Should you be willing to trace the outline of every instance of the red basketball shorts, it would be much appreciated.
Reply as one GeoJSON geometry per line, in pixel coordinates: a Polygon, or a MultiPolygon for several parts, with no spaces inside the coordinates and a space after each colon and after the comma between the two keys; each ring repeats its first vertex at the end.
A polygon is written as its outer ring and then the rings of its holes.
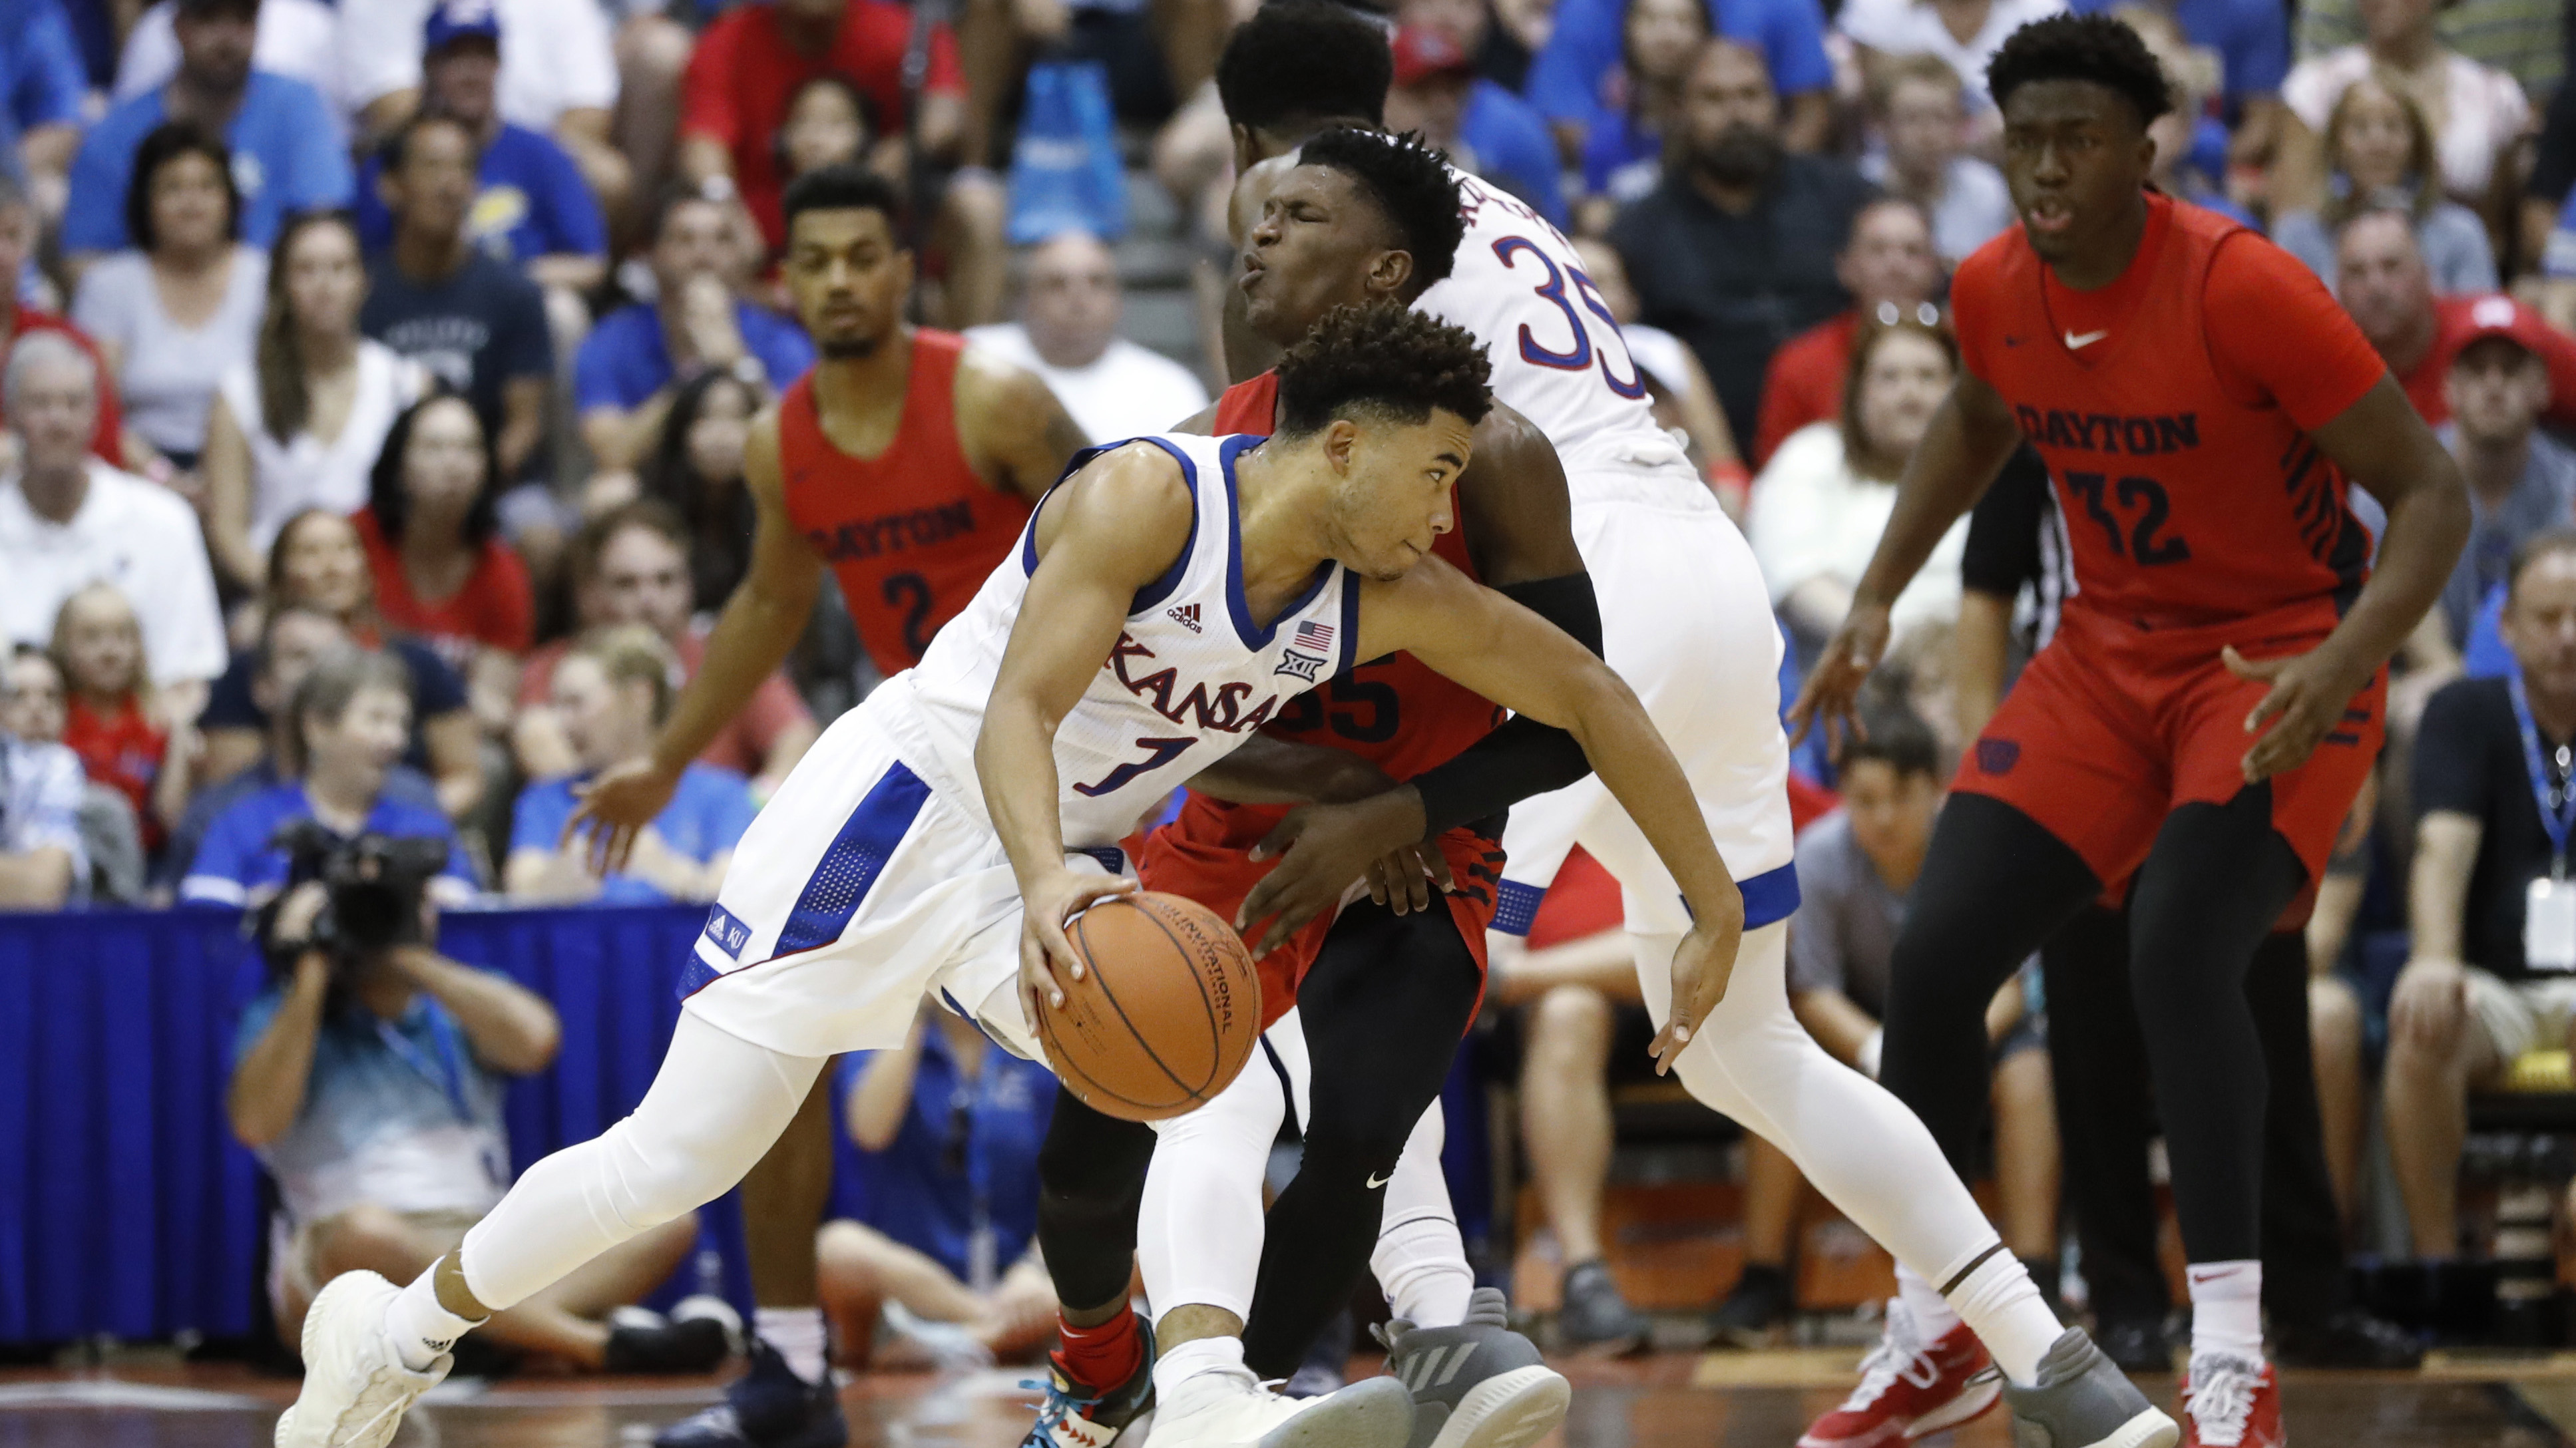
{"type": "MultiPolygon", "coordinates": [[[[2257,739],[2243,725],[2270,685],[2235,677],[2219,655],[2231,643],[2249,661],[2302,652],[2322,641],[2334,622],[2330,608],[2314,604],[2286,613],[2193,628],[2148,628],[2076,605],[2065,609],[2058,634],[2027,667],[1961,763],[1952,787],[2012,804],[2076,851],[2107,887],[2124,887],[2148,853],[2167,815],[2182,804],[2227,802],[2246,787],[2241,760],[2257,739]]],[[[2385,739],[2385,670],[2357,697],[2303,765],[2270,778],[2273,826],[2298,855],[2312,883],[2321,876],[2345,817],[2385,739]]]]}
{"type": "MultiPolygon", "coordinates": [[[[1145,889],[1174,893],[1206,906],[1231,922],[1247,894],[1278,862],[1251,859],[1244,844],[1208,837],[1191,827],[1206,816],[1187,808],[1178,818],[1150,833],[1138,858],[1138,877],[1145,889]]],[[[1435,909],[1444,904],[1481,972],[1487,967],[1486,931],[1495,911],[1496,887],[1504,856],[1499,844],[1470,830],[1454,827],[1439,840],[1456,888],[1435,900],[1435,909]]],[[[1312,920],[1286,943],[1257,961],[1263,994],[1262,1026],[1265,1030],[1296,1004],[1298,987],[1315,960],[1336,917],[1329,911],[1312,920]]]]}

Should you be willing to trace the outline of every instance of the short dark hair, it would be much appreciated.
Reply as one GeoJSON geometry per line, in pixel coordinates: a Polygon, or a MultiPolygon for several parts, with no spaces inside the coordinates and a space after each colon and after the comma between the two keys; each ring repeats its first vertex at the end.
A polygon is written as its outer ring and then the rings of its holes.
{"type": "Polygon", "coordinates": [[[1427,146],[1418,133],[1396,134],[1345,127],[1328,130],[1303,144],[1299,163],[1332,169],[1350,178],[1386,217],[1413,263],[1412,294],[1416,295],[1449,276],[1465,232],[1460,183],[1442,153],[1427,146]]]}
{"type": "Polygon", "coordinates": [[[1393,59],[1387,34],[1379,25],[1333,0],[1270,0],[1228,38],[1214,76],[1228,121],[1256,129],[1278,129],[1300,122],[1355,119],[1382,125],[1385,96],[1393,81],[1393,59]]]}
{"type": "Polygon", "coordinates": [[[291,774],[301,775],[310,761],[303,732],[305,721],[316,717],[335,723],[344,718],[357,695],[371,687],[399,693],[408,701],[412,698],[412,679],[407,667],[391,654],[375,650],[354,648],[322,659],[299,684],[289,705],[290,727],[282,732],[281,741],[287,756],[283,761],[291,774]]]}
{"type": "Polygon", "coordinates": [[[423,131],[434,126],[450,127],[465,138],[478,166],[483,145],[472,127],[458,117],[440,110],[425,107],[416,111],[395,127],[380,143],[377,153],[382,170],[387,173],[399,172],[406,163],[414,139],[423,131]]]}
{"type": "Polygon", "coordinates": [[[2507,581],[2507,603],[2511,602],[2518,590],[2524,574],[2531,566],[2547,557],[2560,554],[2576,554],[2576,527],[2558,527],[2545,530],[2527,538],[2513,550],[2507,581]]]}
{"type": "Polygon", "coordinates": [[[586,522],[571,542],[569,564],[572,578],[584,583],[596,576],[603,553],[612,540],[628,530],[639,528],[658,535],[686,556],[692,539],[678,512],[664,500],[641,496],[609,510],[586,522]]]}
{"type": "Polygon", "coordinates": [[[317,606],[303,602],[272,600],[265,609],[254,654],[255,673],[267,675],[274,668],[276,647],[275,638],[282,622],[290,617],[301,616],[329,621],[335,628],[344,626],[338,618],[317,606]]]}
{"type": "Polygon", "coordinates": [[[464,543],[477,548],[498,531],[497,498],[502,482],[493,426],[462,394],[441,388],[430,392],[398,415],[388,432],[370,475],[369,506],[386,540],[398,544],[403,539],[408,520],[408,496],[403,477],[408,446],[420,416],[431,407],[450,402],[462,405],[478,421],[485,477],[463,524],[464,543]]]}
{"type": "Polygon", "coordinates": [[[845,162],[824,166],[795,179],[785,189],[782,204],[784,234],[792,235],[796,218],[805,211],[855,209],[877,211],[884,217],[890,230],[899,230],[903,217],[902,200],[891,182],[857,162],[845,162]]]}
{"type": "Polygon", "coordinates": [[[1483,346],[1470,332],[1392,303],[1334,308],[1278,362],[1280,436],[1304,436],[1354,409],[1376,410],[1413,423],[1427,420],[1434,408],[1450,411],[1473,425],[1490,410],[1489,367],[1483,346]]]}
{"type": "Polygon", "coordinates": [[[227,202],[226,239],[238,240],[243,202],[232,171],[230,151],[222,139],[190,121],[167,121],[148,132],[136,149],[125,200],[125,219],[129,238],[134,248],[149,253],[157,243],[151,217],[150,190],[160,168],[187,155],[199,155],[210,161],[218,174],[227,202]]]}
{"type": "Polygon", "coordinates": [[[2022,85],[2049,80],[2079,80],[2101,85],[2124,96],[2135,108],[2142,126],[2173,109],[2169,84],[2158,61],[2132,26],[2110,15],[2062,13],[2024,25],[2007,38],[1987,66],[1988,91],[2000,109],[2022,85]]]}
{"type": "Polygon", "coordinates": [[[1839,768],[1846,773],[1860,762],[1874,760],[1888,765],[1901,779],[1912,774],[1938,778],[1940,749],[1938,739],[1928,722],[1909,704],[1900,699],[1881,699],[1863,712],[1862,728],[1845,741],[1839,768]]]}

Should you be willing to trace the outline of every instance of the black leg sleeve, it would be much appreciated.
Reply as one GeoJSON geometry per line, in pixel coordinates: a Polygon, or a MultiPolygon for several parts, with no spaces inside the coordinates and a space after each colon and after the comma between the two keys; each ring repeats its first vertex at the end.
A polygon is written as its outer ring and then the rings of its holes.
{"type": "Polygon", "coordinates": [[[1313,1069],[1301,1167],[1271,1208],[1245,1345],[1247,1364],[1262,1378],[1288,1377],[1358,1286],[1379,1234],[1387,1181],[1421,1115],[1437,1099],[1458,1044],[1474,1014],[1481,979],[1472,954],[1445,907],[1401,916],[1363,900],[1344,911],[1299,990],[1299,1008],[1313,1069]]]}
{"type": "Polygon", "coordinates": [[[2260,1247],[2264,1267],[2263,1306],[2276,1323],[2292,1327],[2318,1327],[2344,1306],[2347,1289],[2342,1224],[2323,1147],[2321,1114],[2314,1074],[2308,1003],[2308,960],[2303,931],[2289,930],[2270,933],[2256,952],[2247,984],[2247,994],[2268,1078],[2260,1247]]]}
{"type": "Polygon", "coordinates": [[[2306,878],[2303,865],[2272,826],[2269,785],[2246,787],[2225,805],[2186,804],[2170,814],[2140,872],[2131,900],[2132,983],[2171,1163],[2176,1209],[2187,1257],[2194,1262],[2255,1259],[2258,1255],[2268,1073],[2245,986],[2256,950],[2306,878]]]}
{"type": "Polygon", "coordinates": [[[1080,1312],[1125,1299],[1132,1275],[1140,1201],[1156,1138],[1150,1126],[1105,1116],[1060,1088],[1038,1160],[1040,1186],[1036,1234],[1060,1303],[1080,1312]]]}
{"type": "Polygon", "coordinates": [[[2157,1250],[2158,1219],[2149,1168],[2149,1146],[2155,1130],[2147,1060],[2129,984],[2128,921],[2124,912],[2088,906],[2054,936],[2041,952],[2054,1092],[2061,1136],[2064,1201],[2073,1223],[2094,1311],[2101,1323],[2161,1322],[2172,1305],[2157,1250]]]}
{"type": "Polygon", "coordinates": [[[1925,1122],[1955,1169],[1970,1171],[1979,1127],[1990,1095],[1991,1074],[1984,1025],[1986,1004],[2026,958],[2101,890],[2082,858],[2024,813],[1987,795],[1953,794],[1942,808],[1893,953],[1881,1081],[1925,1122]]]}

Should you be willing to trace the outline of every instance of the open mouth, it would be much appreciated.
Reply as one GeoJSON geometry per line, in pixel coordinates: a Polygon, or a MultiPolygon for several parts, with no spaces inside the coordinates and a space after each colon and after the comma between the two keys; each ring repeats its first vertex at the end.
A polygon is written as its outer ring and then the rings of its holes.
{"type": "Polygon", "coordinates": [[[2061,198],[2046,195],[2024,208],[2023,215],[2026,224],[2031,230],[2048,234],[2062,233],[2073,223],[2074,215],[2067,203],[2061,198]]]}

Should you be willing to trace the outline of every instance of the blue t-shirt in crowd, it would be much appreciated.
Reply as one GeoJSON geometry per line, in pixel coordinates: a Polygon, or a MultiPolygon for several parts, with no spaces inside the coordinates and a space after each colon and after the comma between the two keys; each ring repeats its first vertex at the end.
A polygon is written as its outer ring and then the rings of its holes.
{"type": "MultiPolygon", "coordinates": [[[[334,139],[338,132],[320,95],[303,81],[255,70],[225,138],[231,151],[233,176],[242,198],[240,238],[246,244],[266,249],[285,217],[304,210],[348,206],[352,196],[352,173],[347,154],[334,139]]],[[[133,158],[144,137],[167,118],[163,89],[157,88],[113,108],[86,136],[70,173],[70,197],[61,233],[66,251],[114,251],[131,245],[124,219],[133,158]]]]}
{"type": "Polygon", "coordinates": [[[851,1142],[840,1110],[876,1052],[852,1053],[841,1058],[834,1096],[840,1169],[835,1171],[832,1217],[856,1220],[943,1263],[961,1282],[971,1278],[971,1244],[980,1214],[993,1230],[995,1270],[1004,1270],[1022,1255],[1035,1232],[1038,1189],[1037,1158],[1052,1112],[1057,1083],[1044,1066],[989,1048],[977,1079],[964,1082],[938,1026],[925,1023],[922,1051],[907,1114],[895,1140],[882,1152],[861,1151],[851,1142]]]}
{"type": "MultiPolygon", "coordinates": [[[[596,407],[637,408],[674,380],[676,374],[658,311],[649,305],[636,302],[598,321],[576,357],[574,387],[576,408],[584,413],[596,407]]],[[[746,350],[764,365],[773,392],[782,389],[813,366],[814,354],[809,338],[796,323],[752,304],[736,301],[736,321],[746,350]]]]}
{"type": "MultiPolygon", "coordinates": [[[[554,139],[539,132],[507,123],[483,151],[478,172],[479,192],[468,214],[467,231],[482,249],[504,264],[519,265],[543,255],[605,255],[608,240],[601,212],[575,162],[554,139]]],[[[370,253],[393,244],[394,219],[376,191],[382,158],[371,156],[361,169],[356,194],[356,211],[361,242],[370,253]]]]}
{"type": "Polygon", "coordinates": [[[1520,198],[1561,230],[1570,227],[1570,216],[1562,191],[1559,158],[1544,118],[1529,103],[1492,81],[1480,78],[1473,83],[1460,119],[1460,139],[1473,155],[1479,175],[1520,198]]]}
{"type": "MultiPolygon", "coordinates": [[[[2168,8],[2193,44],[2217,50],[2222,62],[2222,84],[2231,105],[2247,98],[2278,94],[2291,65],[2291,40],[2286,9],[2275,0],[2174,0],[2168,8]]],[[[2111,11],[2122,0],[2071,0],[2070,9],[2080,14],[2111,11]]]]}
{"type": "MultiPolygon", "coordinates": [[[[1525,95],[1547,119],[1597,126],[1615,110],[1604,89],[1623,56],[1623,0],[1560,0],[1550,40],[1532,64],[1525,95]]],[[[1823,43],[1827,23],[1818,0],[1708,0],[1712,32],[1762,51],[1778,94],[1784,97],[1831,88],[1834,73],[1823,43]]]]}
{"type": "MultiPolygon", "coordinates": [[[[651,825],[674,851],[702,865],[735,847],[757,811],[746,780],[731,771],[692,762],[684,771],[671,799],[651,825]]],[[[515,806],[510,850],[555,851],[577,802],[573,777],[534,782],[523,788],[515,806]]],[[[647,881],[623,872],[607,876],[598,899],[603,904],[661,903],[669,898],[647,881]]]]}
{"type": "Polygon", "coordinates": [[[79,47],[58,0],[14,0],[0,7],[0,107],[19,131],[57,124],[78,124],[87,83],[79,47]]]}
{"type": "Polygon", "coordinates": [[[1660,178],[1663,135],[1644,128],[1633,114],[1623,111],[1608,111],[1588,129],[1580,161],[1586,194],[1607,196],[1622,204],[1649,193],[1660,178]]]}
{"type": "MultiPolygon", "coordinates": [[[[301,781],[289,781],[241,799],[211,823],[180,886],[181,898],[211,904],[243,905],[257,895],[285,886],[292,863],[286,851],[269,843],[278,830],[289,823],[314,817],[313,808],[301,781]]],[[[437,809],[388,794],[380,794],[364,823],[364,831],[391,836],[429,836],[447,841],[450,853],[441,878],[469,893],[476,887],[470,864],[447,817],[437,809]]]]}

